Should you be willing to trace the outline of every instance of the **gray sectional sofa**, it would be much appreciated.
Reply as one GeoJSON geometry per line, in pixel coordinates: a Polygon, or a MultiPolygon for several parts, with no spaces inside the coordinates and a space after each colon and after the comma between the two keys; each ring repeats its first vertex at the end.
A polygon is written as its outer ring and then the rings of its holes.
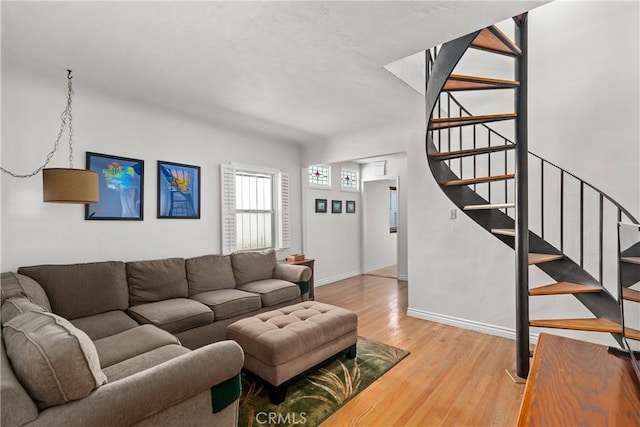
{"type": "Polygon", "coordinates": [[[239,319],[300,302],[307,290],[311,271],[306,267],[277,263],[274,250],[259,252],[239,252],[228,256],[208,255],[186,259],[180,258],[126,262],[114,261],[82,264],[29,266],[2,275],[1,424],[7,427],[25,425],[115,425],[237,425],[239,377],[244,355],[238,343],[225,340],[227,326],[239,319]]]}

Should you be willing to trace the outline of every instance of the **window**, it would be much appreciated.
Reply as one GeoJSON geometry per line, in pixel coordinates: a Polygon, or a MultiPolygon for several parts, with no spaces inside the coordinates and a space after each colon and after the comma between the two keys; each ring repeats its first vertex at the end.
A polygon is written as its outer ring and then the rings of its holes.
{"type": "Polygon", "coordinates": [[[275,170],[243,165],[226,164],[221,166],[222,204],[222,252],[226,254],[239,250],[270,248],[285,248],[289,246],[289,186],[288,174],[275,170]]]}
{"type": "Polygon", "coordinates": [[[347,191],[358,192],[358,171],[345,169],[341,169],[341,188],[343,191],[347,191]]]}
{"type": "Polygon", "coordinates": [[[331,189],[330,167],[326,165],[313,165],[308,168],[308,179],[309,187],[316,188],[331,189]]]}
{"type": "Polygon", "coordinates": [[[398,217],[398,196],[397,187],[391,185],[390,190],[390,201],[389,220],[390,218],[389,225],[390,223],[389,232],[392,233],[397,233],[398,217]]]}

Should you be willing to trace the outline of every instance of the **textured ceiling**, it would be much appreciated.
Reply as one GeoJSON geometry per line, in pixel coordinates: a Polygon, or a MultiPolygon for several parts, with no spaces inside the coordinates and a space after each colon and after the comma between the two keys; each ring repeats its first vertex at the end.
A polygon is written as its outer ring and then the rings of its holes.
{"type": "Polygon", "coordinates": [[[388,63],[542,4],[543,1],[511,1],[314,2],[10,2],[2,1],[2,42],[3,62],[7,52],[25,55],[61,69],[72,68],[77,80],[85,79],[111,93],[123,94],[233,126],[242,126],[276,137],[302,143],[316,142],[354,131],[415,120],[419,95],[382,68],[388,63]]]}

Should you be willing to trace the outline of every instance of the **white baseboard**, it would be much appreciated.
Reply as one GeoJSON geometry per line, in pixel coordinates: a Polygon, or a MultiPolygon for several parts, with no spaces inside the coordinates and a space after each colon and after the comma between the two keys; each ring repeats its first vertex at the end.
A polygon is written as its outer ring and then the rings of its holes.
{"type": "MultiPolygon", "coordinates": [[[[484,323],[466,319],[459,318],[442,314],[434,313],[418,309],[408,308],[407,313],[408,316],[461,328],[466,329],[510,339],[515,340],[516,336],[515,329],[494,325],[484,323]]],[[[531,343],[536,343],[538,339],[538,334],[530,333],[530,339],[531,343]]]]}
{"type": "Polygon", "coordinates": [[[408,274],[398,274],[397,276],[397,280],[408,281],[408,274]]]}
{"type": "Polygon", "coordinates": [[[331,283],[346,279],[363,274],[361,271],[351,271],[353,272],[344,273],[321,279],[314,279],[314,287],[319,287],[331,283]]]}

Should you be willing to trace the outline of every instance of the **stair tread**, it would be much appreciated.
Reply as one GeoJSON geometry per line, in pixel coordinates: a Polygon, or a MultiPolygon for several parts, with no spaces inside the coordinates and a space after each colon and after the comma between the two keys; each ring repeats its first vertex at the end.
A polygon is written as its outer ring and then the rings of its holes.
{"type": "Polygon", "coordinates": [[[532,265],[559,260],[563,258],[563,255],[559,254],[549,254],[533,253],[529,253],[529,260],[528,265],[532,265]]]}
{"type": "Polygon", "coordinates": [[[533,296],[546,295],[572,294],[583,293],[593,293],[600,292],[601,288],[597,286],[568,282],[560,282],[529,289],[529,295],[533,296]]]}
{"type": "Polygon", "coordinates": [[[472,178],[460,179],[454,180],[440,181],[440,185],[447,186],[463,185],[467,185],[477,183],[482,183],[502,180],[513,179],[515,176],[515,174],[507,174],[505,175],[500,175],[480,177],[472,178]]]}
{"type": "Polygon", "coordinates": [[[515,229],[501,229],[495,228],[497,229],[491,229],[491,233],[499,235],[511,236],[515,236],[515,229]]]}
{"type": "MultiPolygon", "coordinates": [[[[588,331],[597,332],[622,333],[622,326],[618,323],[607,319],[597,318],[576,318],[572,319],[546,319],[530,320],[530,326],[563,329],[588,331]]],[[[625,330],[625,336],[633,339],[640,340],[640,331],[626,327],[625,330]]]]}
{"type": "Polygon", "coordinates": [[[499,114],[494,114],[470,116],[451,117],[439,118],[432,118],[429,123],[429,130],[445,129],[453,127],[465,126],[469,125],[486,123],[513,119],[517,117],[517,113],[501,113],[499,114]]]}
{"type": "Polygon", "coordinates": [[[640,291],[634,290],[635,289],[624,288],[623,291],[623,299],[636,302],[640,302],[640,291]]]}
{"type": "Polygon", "coordinates": [[[514,88],[519,86],[519,82],[511,80],[507,80],[475,76],[455,74],[451,74],[443,89],[444,92],[453,91],[478,90],[489,89],[497,89],[514,88]]]}
{"type": "Polygon", "coordinates": [[[575,318],[571,319],[539,319],[530,321],[530,326],[577,330],[593,331],[600,332],[621,333],[622,329],[620,324],[607,319],[597,318],[575,318]]]}
{"type": "Polygon", "coordinates": [[[477,155],[484,154],[513,149],[515,148],[515,144],[504,145],[492,146],[469,149],[460,150],[456,151],[442,152],[437,152],[429,154],[430,157],[436,160],[445,160],[457,158],[477,155]]]}
{"type": "Polygon", "coordinates": [[[628,263],[635,264],[639,264],[640,266],[640,257],[621,257],[621,261],[628,263]]]}
{"type": "Polygon", "coordinates": [[[512,41],[500,30],[496,26],[491,26],[480,31],[472,43],[471,47],[509,56],[519,56],[521,52],[520,48],[512,41]]]}
{"type": "Polygon", "coordinates": [[[463,206],[463,210],[467,211],[474,210],[496,209],[511,208],[515,208],[515,203],[501,203],[499,204],[489,204],[469,205],[463,206]]]}

